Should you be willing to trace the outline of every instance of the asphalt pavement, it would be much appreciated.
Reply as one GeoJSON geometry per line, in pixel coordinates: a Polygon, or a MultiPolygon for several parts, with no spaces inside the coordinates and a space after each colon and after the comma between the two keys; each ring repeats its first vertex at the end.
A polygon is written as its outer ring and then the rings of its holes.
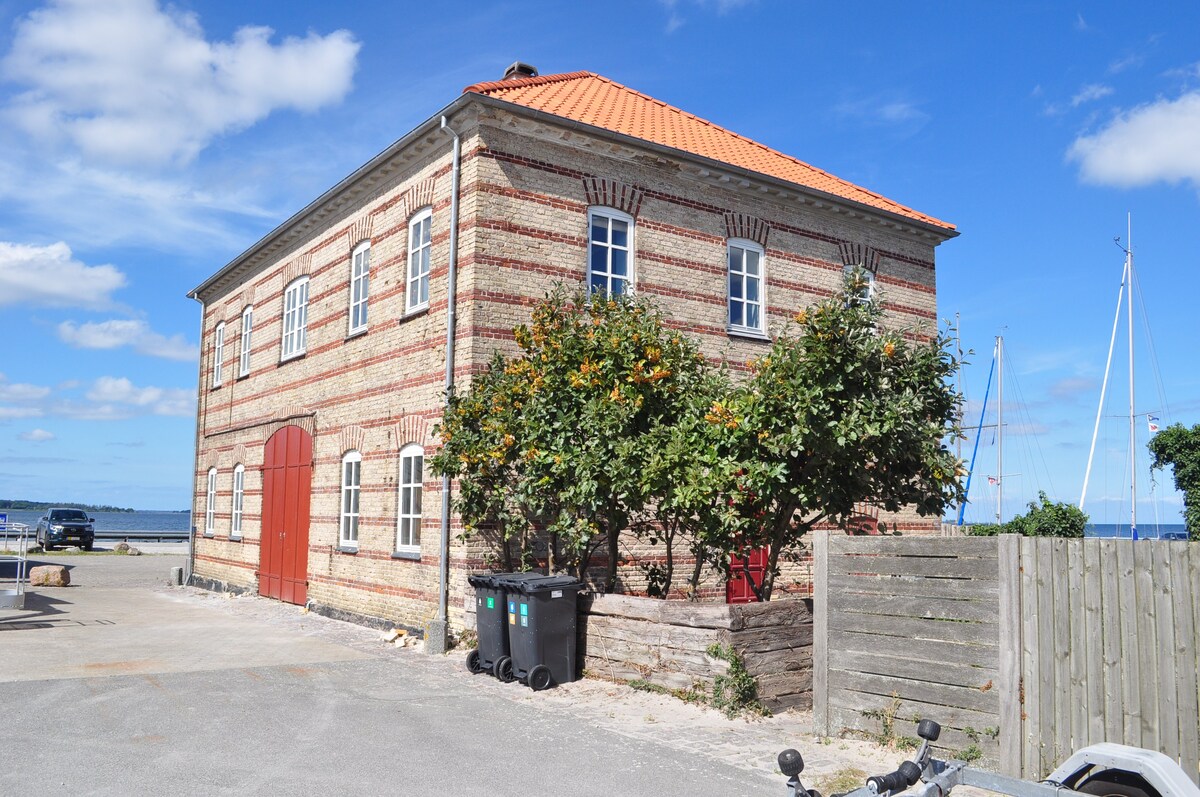
{"type": "Polygon", "coordinates": [[[383,644],[378,632],[310,614],[277,602],[166,586],[171,567],[183,564],[183,555],[98,556],[40,555],[33,564],[55,562],[71,567],[72,587],[32,589],[23,612],[0,611],[0,795],[140,795],[479,794],[533,797],[540,795],[784,795],[786,788],[772,761],[804,728],[794,715],[753,723],[728,720],[711,711],[592,679],[539,693],[466,672],[460,653],[440,657],[383,644]]]}

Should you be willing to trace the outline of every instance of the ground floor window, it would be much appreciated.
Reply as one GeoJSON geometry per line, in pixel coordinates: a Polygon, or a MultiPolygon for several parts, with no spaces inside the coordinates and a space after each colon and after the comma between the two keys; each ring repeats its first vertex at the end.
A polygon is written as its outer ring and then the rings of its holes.
{"type": "Polygon", "coordinates": [[[350,451],[343,457],[342,470],[341,505],[339,543],[343,547],[357,548],[358,544],[358,534],[360,505],[361,471],[361,454],[356,451],[350,451]]]}
{"type": "Polygon", "coordinates": [[[420,531],[422,511],[423,466],[424,448],[416,443],[405,447],[401,452],[400,463],[398,526],[397,537],[397,551],[418,552],[420,545],[420,531]]]}

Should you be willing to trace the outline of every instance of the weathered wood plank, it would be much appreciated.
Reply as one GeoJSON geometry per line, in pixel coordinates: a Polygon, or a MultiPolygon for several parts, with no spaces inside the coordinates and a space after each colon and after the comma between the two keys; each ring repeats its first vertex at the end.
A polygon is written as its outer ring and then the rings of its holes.
{"type": "Polygon", "coordinates": [[[857,595],[851,596],[843,594],[845,599],[839,601],[837,608],[845,612],[886,615],[900,617],[997,622],[997,601],[996,596],[986,600],[950,600],[933,597],[910,597],[875,595],[857,595]]]}
{"type": "MultiPolygon", "coordinates": [[[[851,613],[831,608],[829,615],[829,630],[852,630],[879,634],[910,642],[896,641],[889,644],[913,644],[912,640],[952,640],[964,643],[998,645],[999,624],[995,622],[968,622],[915,618],[902,618],[851,613]]],[[[881,644],[889,643],[882,639],[881,644]]]]}
{"type": "Polygon", "coordinates": [[[888,554],[906,556],[996,559],[997,554],[997,538],[981,537],[941,538],[921,537],[855,537],[843,535],[834,538],[830,550],[830,556],[873,554],[888,554]]]}
{"type": "Polygon", "coordinates": [[[940,578],[919,576],[873,575],[846,575],[830,575],[830,588],[837,592],[893,595],[911,597],[933,597],[949,599],[995,599],[999,593],[999,583],[970,579],[940,578]]]}
{"type": "MultiPolygon", "coordinates": [[[[903,698],[897,717],[897,734],[915,736],[916,723],[922,718],[934,719],[945,729],[984,728],[994,727],[998,721],[997,714],[903,698]]],[[[864,716],[864,712],[891,708],[894,699],[890,693],[882,694],[836,690],[831,693],[831,718],[835,727],[835,733],[843,728],[852,728],[876,732],[880,730],[879,720],[864,716]]]]}
{"type": "Polygon", "coordinates": [[[590,597],[581,602],[582,610],[589,615],[606,616],[618,616],[674,625],[702,628],[729,629],[733,626],[728,606],[724,604],[708,604],[660,600],[634,596],[609,594],[590,597]]]}
{"type": "Polygon", "coordinates": [[[830,573],[842,575],[859,573],[877,575],[895,575],[967,578],[996,582],[996,559],[907,557],[886,555],[829,557],[830,573]]]}
{"type": "Polygon", "coordinates": [[[1055,642],[1054,651],[1054,757],[1061,760],[1074,751],[1071,736],[1070,625],[1071,602],[1068,595],[1069,561],[1067,539],[1052,539],[1051,544],[1052,577],[1055,609],[1053,628],[1055,642]]]}
{"type": "Polygon", "coordinates": [[[731,630],[736,632],[766,627],[783,629],[797,625],[811,625],[813,618],[811,605],[813,600],[806,598],[785,598],[772,600],[764,603],[737,604],[728,606],[731,613],[731,630]]]}
{"type": "Polygon", "coordinates": [[[999,769],[1004,774],[1019,778],[1021,766],[1021,627],[1019,537],[1005,534],[998,538],[998,574],[1000,586],[997,605],[1000,629],[996,682],[999,696],[997,752],[999,769]]]}
{"type": "Polygon", "coordinates": [[[1137,590],[1134,575],[1134,543],[1130,540],[1115,540],[1117,557],[1118,577],[1118,605],[1121,617],[1121,707],[1123,718],[1123,743],[1139,747],[1141,736],[1140,674],[1138,663],[1138,624],[1140,619],[1137,608],[1137,590]]]}
{"type": "Polygon", "coordinates": [[[811,671],[812,667],[811,651],[807,648],[791,650],[779,650],[766,653],[759,653],[743,656],[743,663],[748,673],[752,676],[757,677],[771,674],[802,670],[811,671]]]}
{"type": "Polygon", "coordinates": [[[1200,593],[1195,582],[1189,581],[1188,568],[1189,548],[1195,547],[1192,542],[1171,543],[1170,579],[1175,591],[1175,657],[1178,676],[1176,682],[1176,706],[1179,740],[1179,762],[1186,772],[1196,773],[1200,764],[1200,719],[1200,696],[1197,684],[1196,634],[1194,622],[1194,608],[1200,593]]]}
{"type": "Polygon", "coordinates": [[[968,644],[955,640],[924,640],[917,644],[905,645],[897,644],[894,638],[864,632],[846,631],[830,631],[828,644],[837,657],[844,653],[883,653],[893,657],[910,659],[927,665],[931,662],[957,664],[986,668],[993,667],[997,657],[997,646],[988,644],[968,644]]]}
{"type": "Polygon", "coordinates": [[[901,658],[875,653],[854,653],[842,651],[838,653],[836,669],[920,681],[930,681],[949,685],[982,690],[996,688],[997,669],[974,667],[968,665],[952,664],[938,659],[934,665],[928,658],[917,659],[901,658]]]}
{"type": "Polygon", "coordinates": [[[999,705],[998,695],[994,689],[986,691],[937,683],[882,676],[844,670],[835,669],[830,672],[831,689],[889,695],[896,694],[903,701],[913,701],[948,707],[968,709],[998,717],[999,705]]]}
{"type": "Polygon", "coordinates": [[[1040,698],[1041,692],[1038,650],[1039,636],[1040,593],[1037,588],[1037,560],[1035,541],[1022,538],[1019,544],[1021,567],[1022,642],[1022,691],[1023,695],[1022,748],[1022,777],[1035,778],[1040,776],[1040,698]]]}
{"type": "Polygon", "coordinates": [[[817,531],[813,537],[813,574],[814,584],[813,625],[814,631],[813,654],[813,719],[814,733],[821,736],[833,735],[830,712],[829,673],[830,634],[829,623],[830,581],[828,566],[829,531],[817,531]]]}
{"type": "Polygon", "coordinates": [[[1138,622],[1138,659],[1141,712],[1141,738],[1138,746],[1159,750],[1161,743],[1158,712],[1157,664],[1160,648],[1157,636],[1157,606],[1154,598],[1153,567],[1153,542],[1143,541],[1134,546],[1134,574],[1137,587],[1137,601],[1133,606],[1140,616],[1138,622]]]}
{"type": "Polygon", "coordinates": [[[1081,541],[1064,540],[1067,556],[1067,592],[1069,615],[1066,619],[1069,630],[1068,643],[1068,707],[1070,715],[1070,737],[1068,743],[1072,750],[1085,746],[1087,736],[1088,710],[1086,686],[1087,678],[1087,660],[1089,653],[1089,633],[1086,623],[1086,596],[1084,588],[1083,546],[1081,541]]]}
{"type": "Polygon", "coordinates": [[[1096,538],[1082,540],[1084,613],[1077,637],[1087,642],[1084,665],[1085,681],[1084,691],[1086,698],[1084,704],[1086,735],[1082,741],[1077,742],[1077,747],[1104,741],[1105,727],[1104,656],[1105,649],[1100,563],[1100,540],[1096,538]]]}
{"type": "Polygon", "coordinates": [[[1099,626],[1102,644],[1104,687],[1103,708],[1105,740],[1120,741],[1124,737],[1123,722],[1121,647],[1121,620],[1122,614],[1120,600],[1117,549],[1116,540],[1100,540],[1099,545],[1099,558],[1101,589],[1101,616],[1099,626]]]}
{"type": "MultiPolygon", "coordinates": [[[[1154,540],[1151,545],[1153,597],[1156,617],[1157,669],[1156,729],[1159,735],[1159,750],[1169,757],[1178,760],[1180,752],[1178,701],[1176,687],[1176,662],[1177,650],[1175,631],[1178,622],[1176,614],[1175,590],[1171,580],[1170,556],[1172,543],[1154,540]]],[[[1189,718],[1192,723],[1200,721],[1193,715],[1189,718]]],[[[1191,606],[1181,607],[1190,613],[1191,606]]]]}
{"type": "Polygon", "coordinates": [[[780,649],[810,648],[813,641],[813,630],[810,624],[805,625],[777,628],[765,627],[733,632],[728,635],[729,643],[741,652],[750,653],[768,652],[780,649]]]}
{"type": "Polygon", "coordinates": [[[1055,652],[1057,648],[1055,636],[1055,617],[1060,608],[1056,601],[1054,586],[1056,575],[1053,562],[1053,539],[1037,539],[1031,541],[1036,548],[1038,560],[1038,572],[1037,587],[1039,594],[1039,607],[1038,652],[1040,725],[1037,730],[1038,756],[1037,770],[1048,773],[1061,758],[1060,751],[1056,749],[1055,682],[1055,652]]]}

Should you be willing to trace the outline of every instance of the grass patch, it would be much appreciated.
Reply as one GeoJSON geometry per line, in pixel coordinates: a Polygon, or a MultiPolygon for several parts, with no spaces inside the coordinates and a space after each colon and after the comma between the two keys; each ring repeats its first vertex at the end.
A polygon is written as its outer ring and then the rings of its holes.
{"type": "Polygon", "coordinates": [[[819,791],[825,794],[841,793],[852,791],[863,786],[868,775],[865,771],[854,767],[845,767],[817,781],[816,785],[819,791]]]}

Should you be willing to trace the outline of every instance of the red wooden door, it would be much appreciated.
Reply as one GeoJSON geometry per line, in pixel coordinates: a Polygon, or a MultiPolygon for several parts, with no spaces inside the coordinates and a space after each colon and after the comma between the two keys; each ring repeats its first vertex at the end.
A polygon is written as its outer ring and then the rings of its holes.
{"type": "Polygon", "coordinates": [[[259,591],[261,595],[303,605],[307,599],[307,561],[311,488],[312,442],[309,434],[298,426],[286,426],[275,432],[267,442],[264,451],[262,533],[260,546],[259,591]]]}
{"type": "Polygon", "coordinates": [[[731,557],[731,573],[726,585],[726,602],[730,604],[758,602],[758,598],[746,576],[746,569],[748,569],[755,585],[761,587],[769,558],[769,547],[750,550],[747,557],[739,557],[735,555],[731,557]]]}

